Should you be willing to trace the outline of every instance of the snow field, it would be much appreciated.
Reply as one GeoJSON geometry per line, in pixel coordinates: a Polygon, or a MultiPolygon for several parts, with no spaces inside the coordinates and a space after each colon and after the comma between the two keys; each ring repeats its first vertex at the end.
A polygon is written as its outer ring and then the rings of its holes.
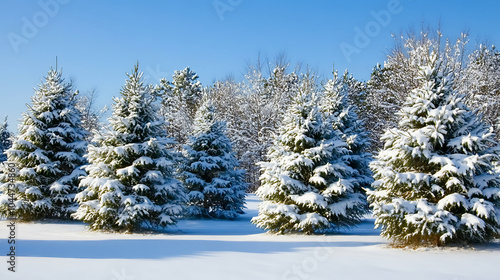
{"type": "MultiPolygon", "coordinates": [[[[474,249],[452,248],[405,250],[388,247],[388,242],[379,236],[379,231],[373,229],[373,219],[367,218],[356,228],[329,235],[276,235],[265,233],[250,223],[250,219],[257,214],[258,199],[253,195],[248,195],[247,213],[235,221],[207,220],[183,220],[163,233],[125,234],[90,232],[82,222],[52,223],[17,223],[17,246],[18,264],[16,273],[8,272],[5,260],[0,268],[0,279],[60,280],[145,280],[168,279],[280,279],[314,279],[414,279],[469,280],[497,279],[496,265],[500,256],[500,246],[499,242],[478,246],[474,249]]],[[[0,221],[0,253],[5,256],[7,250],[7,221],[0,221]]]]}

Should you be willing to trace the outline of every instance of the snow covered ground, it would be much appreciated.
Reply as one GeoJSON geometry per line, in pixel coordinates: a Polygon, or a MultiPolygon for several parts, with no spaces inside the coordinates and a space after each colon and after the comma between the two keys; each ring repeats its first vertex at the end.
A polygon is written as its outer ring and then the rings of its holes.
{"type": "Polygon", "coordinates": [[[497,266],[500,259],[500,243],[494,243],[469,249],[454,248],[415,250],[394,249],[387,246],[387,241],[379,237],[379,231],[373,229],[373,220],[367,219],[357,228],[332,235],[303,236],[299,235],[278,236],[265,233],[250,223],[250,219],[257,214],[258,199],[253,195],[249,195],[247,213],[236,221],[187,220],[163,234],[118,234],[89,232],[82,222],[17,224],[17,264],[15,273],[7,271],[8,235],[7,221],[0,221],[0,250],[1,256],[0,279],[46,280],[99,280],[216,279],[278,279],[310,279],[314,280],[329,279],[424,279],[463,280],[500,279],[500,271],[497,266]]]}

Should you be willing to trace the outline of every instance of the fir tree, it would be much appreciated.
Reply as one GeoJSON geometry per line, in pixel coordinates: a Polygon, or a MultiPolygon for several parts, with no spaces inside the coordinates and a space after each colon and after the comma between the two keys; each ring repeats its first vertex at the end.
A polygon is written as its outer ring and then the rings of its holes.
{"type": "Polygon", "coordinates": [[[498,160],[496,153],[497,148],[491,128],[485,125],[463,102],[463,96],[453,89],[454,78],[445,65],[438,60],[436,54],[431,54],[427,64],[420,71],[420,86],[411,92],[399,114],[401,119],[397,128],[386,131],[383,137],[385,145],[371,166],[376,180],[372,186],[376,189],[368,195],[376,218],[376,226],[382,228],[382,236],[391,239],[395,244],[416,246],[425,245],[442,245],[448,243],[467,243],[488,241],[500,232],[500,175],[494,171],[494,161],[498,160]]]}
{"type": "Polygon", "coordinates": [[[364,184],[363,179],[350,177],[358,172],[349,165],[348,157],[349,151],[349,145],[343,140],[341,131],[335,127],[334,122],[339,120],[338,116],[332,115],[333,111],[338,112],[333,107],[327,106],[321,108],[317,105],[320,96],[314,92],[313,85],[307,83],[306,78],[286,114],[282,125],[268,153],[269,162],[260,162],[263,173],[261,177],[261,185],[256,193],[263,201],[259,206],[259,215],[251,221],[258,226],[276,233],[301,232],[309,234],[344,226],[350,226],[356,224],[367,209],[365,195],[358,190],[364,184]]]}
{"type": "Polygon", "coordinates": [[[12,145],[11,137],[13,136],[11,132],[8,129],[7,117],[6,116],[4,122],[0,127],[0,163],[5,161],[7,160],[7,156],[5,153],[12,145]]]}
{"type": "MultiPolygon", "coordinates": [[[[84,171],[79,168],[85,161],[83,155],[86,149],[86,143],[84,139],[87,133],[81,128],[80,113],[75,107],[76,95],[72,90],[72,84],[64,82],[59,71],[51,69],[33,97],[28,112],[24,113],[19,135],[14,139],[12,147],[7,152],[8,161],[14,163],[19,170],[19,176],[16,177],[15,188],[10,190],[14,193],[15,217],[22,220],[35,220],[45,218],[67,218],[77,209],[74,200],[80,176],[86,175],[84,171]]],[[[6,216],[8,212],[8,204],[7,200],[8,184],[4,183],[1,187],[3,194],[0,199],[0,215],[6,216]]],[[[2,181],[7,183],[7,178],[3,176],[2,181]]]]}
{"type": "Polygon", "coordinates": [[[215,119],[215,109],[208,97],[198,110],[194,121],[193,136],[184,147],[184,152],[187,159],[182,175],[190,200],[188,210],[188,216],[229,219],[235,219],[238,215],[243,213],[246,186],[243,169],[235,169],[239,164],[233,152],[231,142],[225,135],[226,123],[215,119]]]}
{"type": "Polygon", "coordinates": [[[114,99],[113,112],[109,120],[110,124],[109,130],[96,135],[93,140],[94,144],[89,145],[88,159],[90,164],[86,168],[89,174],[79,185],[85,189],[76,196],[80,206],[74,217],[90,224],[91,230],[108,230],[132,232],[144,227],[161,227],[176,223],[178,216],[183,212],[183,204],[187,201],[184,189],[178,180],[174,179],[174,167],[177,161],[177,155],[167,148],[174,143],[170,138],[165,137],[163,130],[164,123],[158,118],[156,105],[152,87],[143,84],[142,74],[136,65],[132,74],[127,74],[128,79],[121,91],[121,97],[114,99]]]}

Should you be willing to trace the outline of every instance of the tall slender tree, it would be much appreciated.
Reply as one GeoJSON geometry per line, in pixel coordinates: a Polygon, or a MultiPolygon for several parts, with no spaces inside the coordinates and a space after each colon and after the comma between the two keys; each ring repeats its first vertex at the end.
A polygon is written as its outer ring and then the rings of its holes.
{"type": "Polygon", "coordinates": [[[198,75],[188,67],[183,70],[175,71],[171,83],[164,78],[160,82],[159,92],[162,99],[162,106],[161,111],[167,123],[167,128],[168,136],[174,138],[178,143],[178,148],[182,148],[182,145],[186,144],[191,131],[196,112],[200,102],[203,90],[201,83],[198,80],[198,75]]]}
{"type": "Polygon", "coordinates": [[[189,67],[175,72],[172,78],[173,95],[178,97],[185,107],[186,112],[191,119],[194,119],[196,111],[202,97],[202,87],[201,83],[198,79],[198,74],[189,67]]]}
{"type": "MultiPolygon", "coordinates": [[[[328,80],[324,87],[324,91],[320,101],[320,107],[324,115],[324,122],[331,123],[334,133],[338,134],[347,145],[346,149],[344,153],[338,153],[335,155],[340,164],[340,168],[336,172],[340,184],[345,184],[338,196],[346,201],[342,193],[345,192],[356,197],[362,196],[363,203],[359,203],[354,209],[357,207],[359,212],[366,213],[368,209],[368,205],[366,202],[366,190],[370,189],[373,179],[369,165],[372,160],[372,155],[368,152],[372,141],[369,137],[369,132],[365,129],[364,122],[358,118],[358,108],[355,104],[358,102],[350,99],[358,96],[353,94],[353,83],[356,83],[346,70],[343,76],[339,76],[337,71],[333,71],[333,79],[328,80]]],[[[353,211],[346,207],[346,213],[353,211]]]]}

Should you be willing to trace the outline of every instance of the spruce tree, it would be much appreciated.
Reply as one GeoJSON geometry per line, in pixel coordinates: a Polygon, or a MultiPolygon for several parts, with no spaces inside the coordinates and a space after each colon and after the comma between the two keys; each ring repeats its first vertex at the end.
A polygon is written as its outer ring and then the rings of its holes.
{"type": "Polygon", "coordinates": [[[421,68],[419,78],[420,86],[411,92],[399,114],[401,119],[397,128],[386,131],[382,138],[385,143],[384,147],[371,165],[376,181],[372,184],[375,190],[368,195],[376,220],[376,226],[382,228],[382,236],[388,238],[398,245],[420,246],[425,245],[442,245],[448,243],[467,243],[489,241],[500,233],[500,174],[494,170],[494,162],[498,160],[497,152],[498,148],[491,129],[471,110],[463,102],[463,96],[453,89],[454,76],[435,54],[431,54],[427,64],[421,68]]]}
{"type": "MultiPolygon", "coordinates": [[[[334,77],[325,84],[323,94],[320,102],[320,106],[324,115],[325,122],[331,123],[335,133],[338,134],[347,145],[345,152],[335,154],[336,158],[341,164],[337,174],[339,182],[346,182],[342,192],[352,193],[356,196],[362,196],[363,203],[357,205],[359,212],[365,214],[368,210],[368,205],[366,201],[366,190],[370,189],[373,179],[369,165],[372,160],[372,156],[368,151],[372,142],[369,136],[369,132],[365,129],[363,121],[359,119],[357,114],[358,108],[352,102],[350,98],[352,89],[352,78],[346,71],[342,77],[339,77],[338,72],[334,71],[334,77]],[[347,165],[347,168],[342,167],[347,165]]],[[[350,210],[346,208],[346,213],[350,210]]]]}
{"type": "Polygon", "coordinates": [[[8,156],[4,153],[12,146],[12,142],[11,140],[12,134],[8,129],[7,117],[6,116],[4,122],[0,127],[0,163],[6,161],[8,156]]]}
{"type": "Polygon", "coordinates": [[[178,160],[177,155],[167,148],[175,142],[165,136],[163,131],[164,123],[157,115],[157,108],[152,87],[144,85],[142,75],[136,65],[132,74],[127,74],[128,78],[125,85],[121,91],[121,97],[114,99],[112,115],[109,119],[110,125],[109,129],[95,136],[89,148],[87,157],[90,164],[86,168],[89,174],[79,185],[84,188],[77,196],[79,208],[74,217],[90,224],[91,230],[136,231],[145,227],[162,227],[176,223],[183,210],[183,206],[187,200],[184,189],[179,181],[174,178],[175,172],[174,168],[178,160]]]}
{"type": "MultiPolygon", "coordinates": [[[[76,99],[76,94],[72,89],[71,83],[64,82],[61,72],[51,68],[44,81],[35,92],[28,110],[23,116],[19,134],[14,140],[12,146],[7,152],[8,161],[15,164],[19,170],[14,189],[8,189],[8,184],[4,183],[0,189],[3,194],[0,198],[0,215],[4,216],[8,215],[8,206],[7,195],[9,191],[14,194],[14,203],[16,207],[14,213],[15,217],[21,220],[36,220],[46,218],[67,218],[77,209],[74,200],[80,176],[84,176],[85,172],[79,168],[85,163],[83,156],[87,144],[84,140],[87,132],[81,128],[80,113],[75,107],[76,99]]],[[[6,183],[8,178],[4,175],[1,179],[6,183]]]]}
{"type": "Polygon", "coordinates": [[[183,180],[188,192],[189,199],[188,216],[195,217],[234,219],[243,213],[246,185],[244,181],[244,171],[236,168],[239,164],[233,152],[231,143],[225,134],[226,126],[225,122],[217,121],[215,115],[215,108],[207,97],[196,113],[193,129],[193,135],[184,147],[184,152],[187,160],[182,174],[183,180]]]}
{"type": "Polygon", "coordinates": [[[356,224],[367,210],[365,195],[359,191],[363,181],[350,177],[358,172],[348,165],[349,146],[342,137],[342,132],[333,123],[339,119],[328,110],[337,110],[326,106],[326,110],[317,105],[322,95],[315,92],[314,86],[305,79],[286,114],[281,127],[268,153],[269,161],[260,163],[262,168],[261,185],[256,193],[263,201],[259,206],[259,215],[251,220],[258,226],[276,233],[300,232],[308,234],[356,224]]]}
{"type": "Polygon", "coordinates": [[[370,80],[366,82],[364,110],[370,124],[367,128],[371,133],[373,141],[373,150],[378,150],[384,146],[380,138],[385,130],[396,127],[399,120],[397,114],[398,110],[402,107],[410,91],[419,86],[420,79],[418,79],[419,67],[428,61],[430,48],[435,50],[437,54],[457,77],[464,77],[461,73],[465,65],[464,60],[466,46],[469,42],[468,35],[463,34],[454,42],[445,38],[440,30],[424,29],[417,33],[412,31],[400,36],[394,36],[395,44],[382,65],[378,64],[374,67],[370,80]]]}
{"type": "Polygon", "coordinates": [[[175,71],[171,83],[165,79],[161,80],[158,92],[162,99],[162,105],[161,112],[167,123],[167,127],[168,136],[173,138],[179,143],[177,147],[180,149],[183,145],[187,143],[191,130],[195,116],[202,94],[202,86],[198,79],[198,75],[188,67],[183,70],[175,71]]]}
{"type": "Polygon", "coordinates": [[[194,119],[196,111],[202,96],[202,86],[198,78],[199,78],[196,72],[188,67],[184,69],[179,71],[175,71],[172,82],[173,89],[173,95],[178,97],[181,102],[184,106],[187,114],[191,119],[194,119]]]}

